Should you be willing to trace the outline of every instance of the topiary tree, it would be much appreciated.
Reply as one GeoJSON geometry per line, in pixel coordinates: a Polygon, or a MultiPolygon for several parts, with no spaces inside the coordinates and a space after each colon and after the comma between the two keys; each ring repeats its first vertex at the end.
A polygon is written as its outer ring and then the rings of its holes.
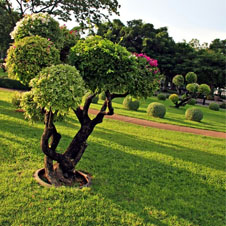
{"type": "MultiPolygon", "coordinates": [[[[199,84],[196,83],[197,79],[197,75],[194,72],[190,72],[186,74],[186,80],[188,83],[187,85],[186,86],[186,93],[180,98],[175,96],[176,94],[171,95],[169,99],[174,103],[176,108],[178,108],[181,106],[185,106],[192,98],[195,99],[201,96],[207,96],[210,92],[210,88],[208,85],[204,84],[199,85],[199,84]],[[189,82],[193,82],[191,83],[189,83],[189,82]]],[[[173,81],[178,81],[182,82],[182,79],[178,79],[179,77],[177,74],[173,79],[173,81]]],[[[177,84],[179,84],[178,82],[177,84]]]]}
{"type": "Polygon", "coordinates": [[[162,118],[164,118],[166,112],[166,108],[163,104],[156,102],[154,102],[150,104],[149,105],[147,109],[147,114],[150,116],[162,118]]]}
{"type": "MultiPolygon", "coordinates": [[[[26,113],[26,117],[32,120],[44,120],[45,126],[43,134],[41,138],[41,148],[45,156],[45,175],[49,183],[56,186],[73,184],[76,180],[77,176],[76,165],[80,160],[87,146],[87,140],[90,135],[96,126],[103,121],[105,115],[114,115],[114,110],[112,104],[113,99],[119,97],[124,97],[129,94],[139,97],[147,97],[156,89],[159,83],[160,79],[159,71],[157,67],[157,60],[154,64],[150,60],[143,56],[135,56],[128,52],[124,47],[97,36],[98,37],[89,37],[84,40],[79,40],[76,45],[72,48],[69,59],[72,66],[59,64],[40,66],[40,72],[38,73],[35,68],[31,68],[32,76],[24,74],[18,78],[27,82],[30,80],[31,91],[24,94],[21,104],[26,113]],[[55,121],[62,118],[70,109],[72,109],[81,124],[81,128],[77,132],[72,141],[63,154],[57,152],[57,147],[60,141],[61,137],[55,126],[55,121]],[[98,114],[92,120],[89,116],[88,112],[93,98],[102,92],[105,92],[106,98],[98,114]],[[93,92],[86,99],[83,107],[79,106],[86,90],[93,92]],[[55,165],[52,161],[56,161],[55,165]]],[[[12,55],[21,59],[23,55],[23,51],[17,51],[17,48],[12,48],[12,55]]],[[[24,42],[25,39],[42,39],[45,43],[48,39],[37,37],[27,37],[17,42],[24,42]]],[[[41,61],[42,55],[33,53],[33,57],[37,62],[41,61]]],[[[13,64],[12,57],[8,57],[8,65],[13,64]]],[[[31,50],[37,46],[28,44],[31,50]]],[[[54,64],[58,63],[57,59],[54,64]]]]}
{"type": "Polygon", "coordinates": [[[188,120],[200,122],[201,121],[203,117],[203,113],[200,109],[193,107],[192,108],[188,108],[185,113],[185,118],[188,120]]]}
{"type": "Polygon", "coordinates": [[[184,79],[183,75],[177,75],[175,76],[174,76],[172,81],[173,83],[176,87],[179,94],[181,94],[181,88],[184,84],[184,79]]]}

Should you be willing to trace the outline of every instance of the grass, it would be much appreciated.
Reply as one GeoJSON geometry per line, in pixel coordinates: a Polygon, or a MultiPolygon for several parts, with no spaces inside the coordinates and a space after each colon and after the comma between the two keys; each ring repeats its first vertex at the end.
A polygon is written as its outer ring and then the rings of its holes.
{"type": "MultiPolygon", "coordinates": [[[[115,109],[115,113],[118,114],[147,120],[164,123],[177,125],[196,128],[208,130],[212,130],[217,131],[226,132],[226,109],[220,109],[219,111],[215,111],[211,110],[207,107],[197,105],[193,106],[202,110],[204,116],[201,122],[197,122],[191,121],[185,119],[185,113],[187,108],[193,107],[192,105],[187,105],[178,109],[174,107],[170,100],[161,101],[156,99],[158,97],[151,97],[146,100],[141,101],[139,111],[134,111],[125,109],[122,104],[124,98],[119,98],[115,100],[113,105],[115,109]],[[163,119],[151,117],[147,115],[146,111],[148,106],[152,102],[157,102],[163,103],[166,107],[166,114],[163,119]]],[[[102,101],[99,101],[98,104],[92,104],[92,108],[100,109],[102,101]]]]}
{"type": "MultiPolygon", "coordinates": [[[[92,187],[79,190],[67,187],[55,188],[48,188],[40,187],[32,176],[35,170],[43,166],[43,156],[39,147],[40,137],[43,130],[43,123],[31,124],[24,120],[22,114],[14,111],[10,103],[11,92],[0,92],[0,162],[0,197],[1,201],[0,212],[0,226],[6,226],[61,225],[65,226],[70,225],[96,225],[113,225],[182,226],[222,226],[225,222],[225,140],[221,139],[142,127],[108,119],[98,126],[89,139],[89,145],[82,159],[77,168],[91,173],[93,177],[92,187]]],[[[80,126],[70,113],[65,122],[57,122],[57,128],[63,136],[59,146],[59,150],[64,150],[80,126]]]]}

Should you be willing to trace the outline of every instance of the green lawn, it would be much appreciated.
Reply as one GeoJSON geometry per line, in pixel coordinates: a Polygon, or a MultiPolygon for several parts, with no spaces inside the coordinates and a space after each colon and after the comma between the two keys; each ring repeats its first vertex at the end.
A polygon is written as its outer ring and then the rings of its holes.
{"type": "MultiPolygon", "coordinates": [[[[225,226],[225,205],[226,201],[225,190],[225,140],[221,139],[142,127],[108,119],[98,126],[89,139],[89,145],[77,168],[91,173],[93,177],[92,187],[80,190],[70,187],[53,188],[49,189],[39,186],[32,176],[35,170],[43,166],[43,155],[39,148],[40,139],[43,129],[43,123],[31,124],[24,120],[22,114],[14,111],[10,103],[10,97],[13,93],[0,91],[0,98],[0,196],[1,200],[0,211],[0,226],[12,226],[54,225],[71,226],[111,225],[174,226],[225,226]]],[[[71,114],[64,122],[58,123],[57,128],[63,136],[58,149],[63,150],[70,141],[80,126],[71,114]]]]}
{"type": "MultiPolygon", "coordinates": [[[[137,118],[164,123],[178,125],[203,129],[210,130],[226,132],[226,109],[220,109],[219,111],[215,111],[211,110],[207,107],[196,105],[195,106],[187,105],[178,109],[174,107],[170,100],[161,101],[156,99],[158,97],[151,97],[146,100],[140,101],[140,108],[136,111],[128,110],[124,108],[122,104],[124,98],[120,98],[115,100],[113,105],[115,109],[115,113],[118,114],[132,117],[137,118]],[[152,102],[157,102],[163,103],[166,107],[166,114],[163,119],[151,117],[147,115],[146,111],[148,105],[152,102]],[[191,107],[197,107],[203,111],[204,116],[201,122],[197,122],[191,121],[185,119],[185,113],[186,109],[191,107]]],[[[98,104],[92,104],[92,108],[100,109],[102,101],[99,101],[98,104]]]]}

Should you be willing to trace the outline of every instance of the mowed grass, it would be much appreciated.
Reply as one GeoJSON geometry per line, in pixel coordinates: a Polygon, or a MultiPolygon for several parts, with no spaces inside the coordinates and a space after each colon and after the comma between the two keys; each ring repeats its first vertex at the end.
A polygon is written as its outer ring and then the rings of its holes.
{"type": "MultiPolygon", "coordinates": [[[[87,226],[94,225],[113,225],[117,226],[121,225],[176,226],[225,226],[225,205],[226,201],[225,190],[225,140],[221,139],[143,127],[108,119],[98,126],[88,140],[89,145],[77,168],[92,173],[92,187],[78,190],[72,187],[50,188],[41,187],[32,177],[36,169],[43,167],[43,155],[39,146],[43,127],[42,123],[32,124],[24,120],[22,114],[15,111],[10,102],[10,98],[13,93],[0,91],[0,202],[0,226],[7,226],[60,225],[64,226],[79,225],[87,226]]],[[[65,122],[57,123],[57,127],[62,136],[59,147],[60,152],[65,149],[80,126],[74,116],[70,113],[65,122]]]]}
{"type": "MultiPolygon", "coordinates": [[[[168,99],[164,101],[157,100],[157,97],[151,97],[140,101],[140,106],[138,111],[134,111],[125,109],[122,104],[124,98],[119,98],[114,100],[114,105],[115,113],[118,114],[147,120],[164,123],[177,125],[196,128],[208,130],[212,130],[217,131],[226,132],[226,109],[220,109],[219,111],[215,111],[211,110],[207,107],[199,105],[191,106],[192,105],[187,105],[178,109],[174,107],[172,102],[168,99]],[[148,105],[153,102],[159,102],[165,105],[166,109],[166,113],[163,119],[147,116],[147,109],[148,105]],[[202,110],[204,116],[201,122],[196,122],[185,119],[185,113],[187,109],[192,107],[196,107],[202,110]]],[[[99,109],[101,108],[101,103],[104,102],[100,100],[97,104],[92,104],[92,108],[99,109]]]]}

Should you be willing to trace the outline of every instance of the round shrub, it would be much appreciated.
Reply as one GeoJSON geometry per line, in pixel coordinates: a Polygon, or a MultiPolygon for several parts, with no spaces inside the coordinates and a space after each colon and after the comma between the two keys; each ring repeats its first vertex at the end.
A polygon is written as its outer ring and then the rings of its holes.
{"type": "Polygon", "coordinates": [[[216,103],[210,103],[209,105],[209,109],[216,111],[219,111],[219,105],[216,103]]]}
{"type": "Polygon", "coordinates": [[[98,97],[99,97],[100,100],[105,100],[106,98],[105,92],[101,92],[98,97]]]}
{"type": "Polygon", "coordinates": [[[220,108],[225,109],[226,109],[226,102],[225,102],[221,104],[220,103],[220,108]]]}
{"type": "Polygon", "coordinates": [[[147,109],[147,112],[149,116],[157,117],[162,118],[165,116],[166,110],[165,106],[163,104],[156,102],[154,102],[150,104],[149,105],[147,109]]]}
{"type": "Polygon", "coordinates": [[[166,96],[165,95],[160,93],[160,94],[157,95],[158,100],[166,100],[166,96]]]}
{"type": "Polygon", "coordinates": [[[199,93],[206,96],[210,94],[211,90],[209,86],[206,84],[201,84],[200,86],[199,84],[198,91],[199,93]]]}
{"type": "Polygon", "coordinates": [[[194,108],[188,108],[185,113],[185,118],[188,120],[200,122],[201,121],[203,117],[203,113],[200,109],[196,108],[192,107],[194,108]]]}
{"type": "Polygon", "coordinates": [[[197,77],[196,73],[192,72],[188,72],[185,77],[186,81],[189,83],[196,83],[197,81],[197,77]]]}
{"type": "Polygon", "coordinates": [[[186,88],[190,93],[196,93],[198,91],[199,85],[196,83],[191,83],[187,85],[186,88]]]}
{"type": "Polygon", "coordinates": [[[126,109],[133,110],[137,111],[139,107],[139,101],[137,100],[133,100],[131,96],[128,96],[124,99],[123,104],[123,105],[126,109]]]}
{"type": "Polygon", "coordinates": [[[174,104],[178,102],[179,100],[179,98],[177,94],[171,94],[169,97],[169,98],[174,104]]]}
{"type": "Polygon", "coordinates": [[[58,49],[61,49],[63,45],[63,33],[60,28],[58,22],[54,19],[47,13],[34,13],[36,14],[27,15],[23,17],[20,21],[18,21],[14,29],[11,33],[11,38],[17,41],[24,38],[24,37],[31,36],[35,36],[37,35],[48,39],[53,42],[58,49]]]}
{"type": "Polygon", "coordinates": [[[196,104],[196,100],[192,98],[189,100],[188,100],[187,104],[191,105],[195,105],[196,104]]]}
{"type": "Polygon", "coordinates": [[[13,96],[11,101],[14,107],[15,106],[17,108],[21,107],[20,106],[20,104],[22,97],[22,93],[20,92],[15,92],[13,96]]]}
{"type": "Polygon", "coordinates": [[[179,87],[181,87],[184,83],[184,77],[181,75],[178,75],[174,76],[172,81],[173,83],[174,84],[179,87]]]}
{"type": "Polygon", "coordinates": [[[48,67],[44,69],[40,72],[36,78],[32,79],[30,83],[34,96],[33,100],[37,103],[40,108],[45,108],[48,112],[51,108],[52,112],[62,113],[63,114],[68,112],[69,108],[76,109],[80,104],[85,91],[84,87],[84,83],[77,69],[76,68],[65,64],[66,65],[59,65],[48,67]]]}
{"type": "Polygon", "coordinates": [[[24,85],[28,85],[31,79],[35,77],[43,68],[56,64],[60,64],[60,57],[59,52],[51,42],[44,38],[37,36],[33,36],[27,37],[16,42],[9,48],[8,53],[6,60],[6,65],[8,72],[9,78],[19,79],[24,85]]]}
{"type": "MultiPolygon", "coordinates": [[[[91,103],[97,104],[99,99],[100,98],[96,95],[97,96],[94,96],[91,103]]],[[[91,95],[91,93],[89,92],[85,94],[82,99],[83,99],[83,102],[85,102],[87,97],[91,95]]]]}

